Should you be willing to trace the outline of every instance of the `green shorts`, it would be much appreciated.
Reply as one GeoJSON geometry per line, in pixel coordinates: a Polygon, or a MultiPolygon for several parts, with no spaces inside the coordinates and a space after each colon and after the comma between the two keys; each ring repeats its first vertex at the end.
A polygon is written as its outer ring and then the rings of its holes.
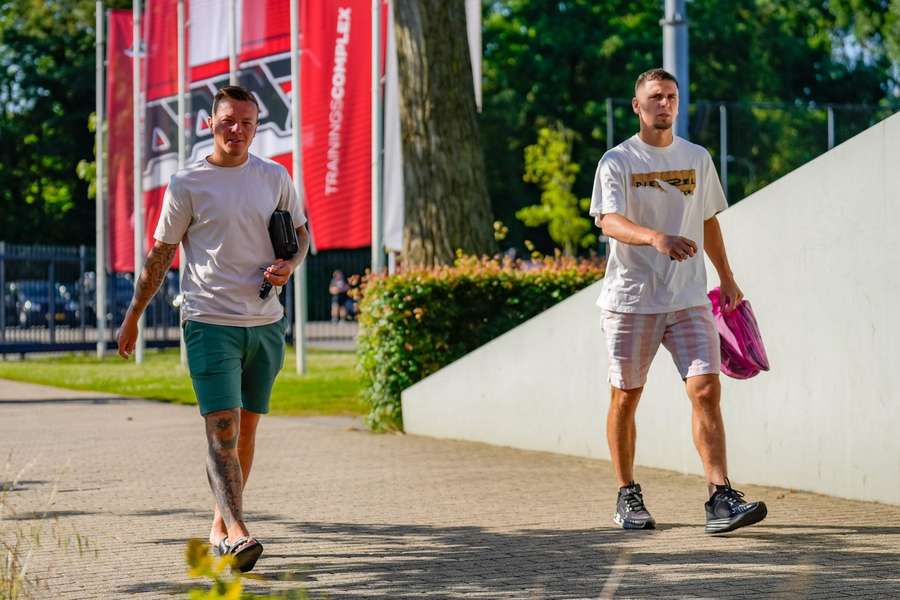
{"type": "Polygon", "coordinates": [[[250,327],[241,327],[217,325],[191,321],[185,323],[185,340],[189,368],[201,415],[216,411],[240,408],[259,414],[268,413],[270,397],[275,378],[283,365],[285,350],[285,336],[286,318],[269,325],[250,327]]]}

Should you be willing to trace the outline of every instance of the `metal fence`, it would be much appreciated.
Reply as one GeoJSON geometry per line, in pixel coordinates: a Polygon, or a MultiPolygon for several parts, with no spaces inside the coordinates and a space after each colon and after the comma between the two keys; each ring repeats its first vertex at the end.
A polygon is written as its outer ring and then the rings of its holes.
{"type": "MultiPolygon", "coordinates": [[[[0,306],[0,355],[89,350],[95,348],[97,340],[95,297],[94,248],[83,246],[73,247],[6,244],[0,240],[0,289],[3,297],[0,306]]],[[[310,344],[333,348],[349,349],[355,347],[356,327],[352,306],[336,321],[332,321],[330,282],[334,271],[341,270],[347,277],[363,274],[369,266],[370,251],[366,249],[323,252],[309,257],[307,262],[308,304],[306,339],[310,344]]],[[[180,291],[176,272],[170,270],[161,288],[145,311],[145,338],[147,347],[175,346],[179,341],[179,319],[176,299],[180,291]]],[[[107,341],[110,348],[115,348],[114,332],[121,324],[133,294],[133,278],[131,273],[109,273],[107,281],[107,341]]],[[[292,284],[281,297],[293,322],[292,284]]],[[[287,332],[293,341],[293,327],[287,332]]]]}
{"type": "MultiPolygon", "coordinates": [[[[724,190],[730,203],[736,202],[900,110],[900,106],[841,104],[792,104],[765,102],[728,102],[701,101],[691,103],[689,110],[689,133],[691,141],[706,146],[717,165],[724,190]]],[[[630,99],[608,98],[606,102],[606,140],[609,149],[635,133],[635,120],[630,99]]]]}

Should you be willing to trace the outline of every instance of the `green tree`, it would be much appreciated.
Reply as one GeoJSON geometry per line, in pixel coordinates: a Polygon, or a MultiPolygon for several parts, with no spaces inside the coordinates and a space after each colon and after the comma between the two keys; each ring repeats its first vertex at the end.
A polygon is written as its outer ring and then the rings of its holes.
{"type": "MultiPolygon", "coordinates": [[[[663,4],[660,0],[561,0],[550,3],[527,0],[495,0],[484,4],[484,109],[480,119],[494,216],[511,225],[506,244],[520,246],[525,237],[536,239],[534,232],[515,227],[514,213],[523,206],[535,203],[536,195],[522,180],[524,151],[540,119],[563,122],[581,136],[573,143],[572,160],[585,168],[576,176],[573,191],[581,196],[590,192],[594,166],[607,148],[605,98],[617,98],[615,144],[636,131],[637,124],[628,104],[637,74],[662,63],[660,18],[663,4]]],[[[733,102],[786,102],[798,108],[772,115],[761,124],[748,106],[729,106],[730,148],[737,156],[730,175],[733,200],[774,179],[825,149],[825,110],[808,112],[809,103],[878,103],[895,98],[900,72],[888,58],[871,50],[864,54],[865,60],[853,60],[854,22],[834,14],[831,5],[847,6],[850,15],[857,19],[864,9],[877,16],[886,12],[887,2],[856,0],[797,0],[789,3],[772,0],[708,0],[689,3],[692,99],[733,102]]],[[[718,106],[704,106],[693,113],[691,139],[707,146],[718,160],[718,106]]],[[[881,38],[873,36],[871,44],[878,48],[881,38]]]]}
{"type": "Polygon", "coordinates": [[[879,60],[886,58],[896,63],[900,61],[900,0],[831,0],[828,5],[831,13],[835,16],[838,26],[854,34],[855,39],[861,43],[869,58],[879,60]]]}
{"type": "Polygon", "coordinates": [[[572,161],[571,150],[576,133],[560,125],[541,127],[538,131],[538,143],[525,147],[525,168],[524,181],[535,184],[541,189],[540,204],[526,207],[517,211],[516,216],[529,227],[547,226],[552,241],[561,246],[566,256],[575,256],[577,247],[586,248],[596,243],[596,235],[591,233],[591,221],[584,216],[590,204],[590,198],[578,199],[571,190],[581,167],[572,161]]]}
{"type": "MultiPolygon", "coordinates": [[[[89,122],[95,101],[95,0],[9,0],[0,2],[0,138],[5,142],[0,149],[0,239],[17,242],[66,243],[93,243],[94,206],[89,197],[89,183],[79,178],[79,163],[84,162],[81,170],[86,177],[92,167],[94,138],[89,122]]],[[[109,8],[129,8],[131,0],[112,0],[105,3],[109,8]]]]}
{"type": "MultiPolygon", "coordinates": [[[[900,0],[708,0],[689,2],[692,99],[728,102],[733,159],[730,188],[733,200],[797,166],[825,147],[824,110],[806,111],[810,103],[863,103],[889,105],[900,100],[900,0]],[[786,102],[797,107],[762,113],[741,104],[749,101],[786,102]]],[[[531,143],[539,119],[562,122],[579,134],[572,147],[572,162],[584,167],[576,176],[572,191],[582,196],[590,191],[592,170],[607,146],[605,97],[629,99],[636,74],[661,63],[661,0],[486,0],[484,4],[484,111],[479,118],[480,139],[469,126],[448,131],[481,147],[494,216],[512,227],[505,244],[521,246],[527,232],[515,220],[516,210],[538,202],[537,193],[522,179],[524,148],[531,143]]],[[[94,141],[87,124],[94,105],[94,0],[0,0],[0,135],[5,143],[0,152],[0,238],[13,241],[92,242],[94,211],[86,182],[78,178],[77,164],[88,177],[94,141]]],[[[708,146],[717,160],[718,114],[716,106],[699,106],[692,118],[692,139],[708,146]]],[[[453,81],[461,81],[465,57],[459,53],[445,72],[429,61],[429,85],[440,93],[453,81]]],[[[841,140],[866,127],[874,116],[838,112],[838,131],[841,140]]],[[[616,143],[637,129],[628,106],[616,104],[616,143]]],[[[441,93],[415,105],[443,118],[441,93]]],[[[421,165],[454,164],[454,159],[425,159],[421,165]]],[[[110,8],[130,8],[130,0],[109,0],[110,8]]],[[[435,13],[425,12],[429,22],[440,22],[435,13]]],[[[538,241],[540,229],[526,235],[538,241]]],[[[434,136],[449,139],[439,127],[434,136]]],[[[457,17],[452,30],[461,34],[457,17]]]]}
{"type": "Polygon", "coordinates": [[[0,238],[22,242],[88,241],[93,234],[71,224],[86,222],[92,212],[87,201],[86,186],[77,179],[76,168],[79,160],[91,157],[92,139],[87,129],[87,115],[94,102],[93,1],[17,0],[0,4],[0,137],[4,142],[0,152],[0,238]]]}

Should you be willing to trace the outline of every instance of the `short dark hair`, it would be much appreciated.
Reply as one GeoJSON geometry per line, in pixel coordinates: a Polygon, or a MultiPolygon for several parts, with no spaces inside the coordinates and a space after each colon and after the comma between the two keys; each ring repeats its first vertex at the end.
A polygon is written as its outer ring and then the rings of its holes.
{"type": "Polygon", "coordinates": [[[256,107],[259,114],[260,108],[257,99],[250,90],[241,86],[233,85],[229,85],[219,89],[214,98],[212,110],[212,115],[215,116],[220,103],[226,100],[233,100],[247,102],[252,102],[256,107]]]}
{"type": "Polygon", "coordinates": [[[678,82],[675,76],[661,68],[655,68],[644,72],[639,75],[635,83],[635,95],[639,87],[646,82],[651,81],[673,81],[678,89],[678,82]]]}

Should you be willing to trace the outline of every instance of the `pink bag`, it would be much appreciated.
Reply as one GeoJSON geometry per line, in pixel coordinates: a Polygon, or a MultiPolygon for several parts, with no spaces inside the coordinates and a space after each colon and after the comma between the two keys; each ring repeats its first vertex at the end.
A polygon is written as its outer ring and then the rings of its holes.
{"type": "Polygon", "coordinates": [[[735,310],[725,315],[721,308],[720,290],[717,286],[708,293],[716,326],[720,336],[722,372],[735,379],[747,379],[756,375],[761,371],[769,371],[769,365],[765,349],[754,314],[748,301],[743,299],[735,310]]]}

